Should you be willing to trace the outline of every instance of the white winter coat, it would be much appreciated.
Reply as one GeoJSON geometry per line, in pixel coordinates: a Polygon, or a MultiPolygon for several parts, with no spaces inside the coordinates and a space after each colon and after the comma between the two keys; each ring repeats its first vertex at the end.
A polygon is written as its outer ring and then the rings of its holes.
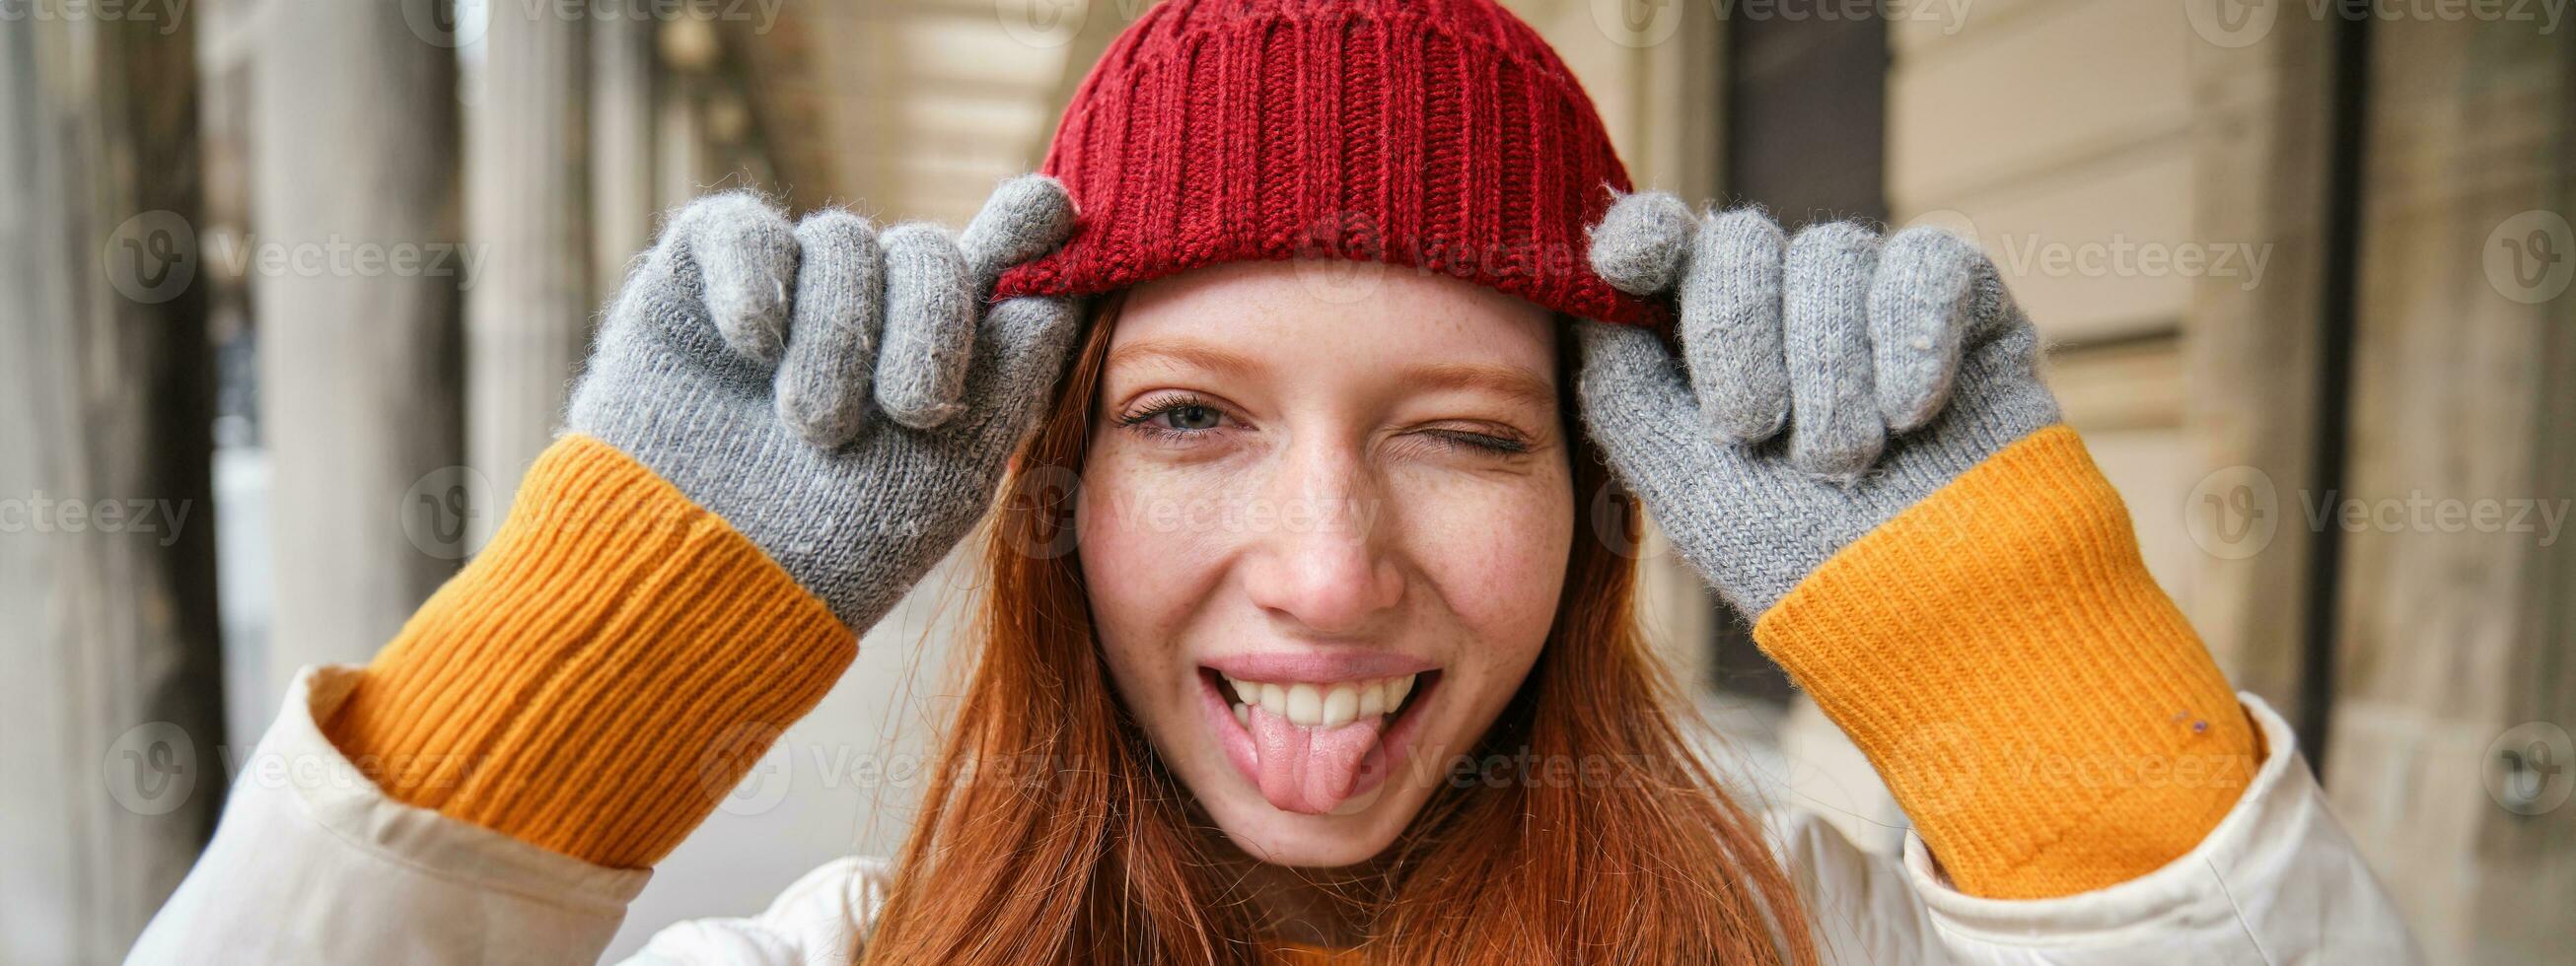
{"type": "MultiPolygon", "coordinates": [[[[586,963],[598,959],[650,872],[601,868],[388,798],[363,778],[317,727],[347,696],[359,669],[319,666],[300,673],[279,717],[238,776],[213,843],[128,956],[136,964],[586,963]]],[[[2272,753],[2233,809],[2196,849],[2149,875],[2096,892],[2043,900],[2001,901],[1970,897],[1950,887],[1920,839],[1908,834],[1901,863],[1865,854],[1825,823],[1801,812],[1772,817],[1779,855],[1800,884],[1830,962],[1840,963],[2009,964],[2407,964],[2421,959],[2397,912],[2331,814],[2284,721],[2251,694],[2243,699],[2272,753]]],[[[801,966],[850,962],[883,898],[889,870],[881,861],[852,857],[828,863],[791,886],[757,917],[689,921],[661,931],[632,962],[801,966]]]]}

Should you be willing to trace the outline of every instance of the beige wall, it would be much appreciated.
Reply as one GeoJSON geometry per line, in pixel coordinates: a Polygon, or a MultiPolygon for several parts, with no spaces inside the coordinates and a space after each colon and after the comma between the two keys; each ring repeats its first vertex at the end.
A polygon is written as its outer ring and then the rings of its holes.
{"type": "MultiPolygon", "coordinates": [[[[2242,33],[2213,29],[2184,6],[2117,0],[2020,0],[1979,5],[1967,30],[1898,26],[1889,89],[1889,191],[1897,221],[1926,217],[1972,222],[2055,348],[2049,378],[2130,506],[2151,570],[2191,615],[2234,680],[2297,716],[2308,623],[2324,622],[2335,644],[2322,770],[2337,811],[2437,962],[2525,962],[2564,956],[2576,883],[2576,810],[2559,805],[2524,815],[2494,791],[2505,752],[2564,736],[2576,695],[2564,598],[2576,559],[2546,532],[2483,532],[2426,518],[2341,533],[2330,602],[2312,614],[2306,588],[2328,582],[2310,512],[2325,500],[2565,508],[2576,495],[2570,437],[2576,338],[2562,264],[2553,290],[2534,290],[2498,270],[2534,232],[2569,248],[2576,175],[2560,149],[2576,130],[2566,82],[2576,53],[2531,22],[2381,16],[2369,25],[2365,86],[2338,87],[2333,28],[2286,5],[2242,33]],[[2337,254],[2329,170],[2339,150],[2358,160],[2352,332],[2333,333],[2326,271],[2337,254]],[[2028,254],[2118,241],[2192,249],[2213,259],[2205,272],[2054,268],[2028,254]],[[2213,534],[2206,498],[2236,491],[2266,499],[2269,528],[2242,542],[2213,534]],[[2359,144],[2339,149],[2326,119],[2338,93],[2362,91],[2359,144]],[[2335,347],[2351,351],[2348,409],[2319,401],[2335,347]],[[2331,433],[2346,441],[2338,464],[2319,465],[2318,444],[2331,433]]],[[[2522,777],[2566,787],[2564,773],[2522,777]]]]}
{"type": "Polygon", "coordinates": [[[2193,233],[2191,34],[2186,20],[2167,6],[2126,0],[2024,0],[1978,6],[1966,25],[1912,19],[1891,24],[1892,61],[1888,86],[1887,188],[1893,222],[1930,222],[1975,233],[2052,347],[2049,380],[2137,517],[2151,568],[2169,591],[2189,604],[2192,568],[2179,514],[2196,475],[2186,469],[2176,340],[2189,308],[2194,278],[2177,272],[2120,268],[2117,247],[2205,245],[2193,233]]]}

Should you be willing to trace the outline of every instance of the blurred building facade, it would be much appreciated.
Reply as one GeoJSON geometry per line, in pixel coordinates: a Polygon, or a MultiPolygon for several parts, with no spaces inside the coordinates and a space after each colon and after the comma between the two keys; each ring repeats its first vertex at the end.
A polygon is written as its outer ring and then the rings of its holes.
{"type": "MultiPolygon", "coordinates": [[[[0,20],[0,126],[1,337],[0,497],[146,498],[203,507],[187,529],[0,533],[0,653],[25,671],[0,687],[0,962],[113,961],[183,872],[219,808],[228,754],[249,748],[298,664],[364,660],[489,531],[525,463],[544,445],[600,307],[667,209],[714,189],[754,188],[799,211],[837,203],[877,220],[964,221],[997,178],[1035,167],[1072,86],[1147,0],[895,0],[704,3],[201,0],[164,20],[0,20]],[[448,263],[406,271],[331,262],[334,245],[448,263]],[[137,273],[169,235],[195,281],[137,273]]],[[[2345,7],[2213,0],[1974,0],[1851,4],[1506,0],[1555,44],[1598,104],[1638,183],[1724,204],[1761,204],[1790,224],[1837,218],[1945,225],[1982,242],[2051,342],[2048,376],[2134,514],[2149,563],[2236,680],[2293,719],[2341,814],[2440,962],[2536,962],[2576,938],[2576,820],[2566,730],[2576,717],[2575,554],[2556,538],[2576,489],[2576,236],[2576,51],[2553,21],[2327,14],[2345,7]]],[[[957,686],[957,627],[976,589],[953,559],[864,641],[858,667],[654,877],[612,955],[678,917],[751,913],[804,869],[848,851],[890,853],[906,830],[920,762],[957,686]]],[[[1862,843],[1891,849],[1904,821],[1849,744],[1777,676],[1681,562],[1650,544],[1649,625],[1770,798],[1825,811],[1862,843]]]]}

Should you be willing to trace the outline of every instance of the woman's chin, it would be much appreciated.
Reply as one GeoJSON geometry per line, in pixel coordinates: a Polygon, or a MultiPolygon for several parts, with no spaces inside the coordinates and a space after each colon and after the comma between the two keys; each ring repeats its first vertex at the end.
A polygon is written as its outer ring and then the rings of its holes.
{"type": "Polygon", "coordinates": [[[1200,796],[1212,819],[1237,848],[1254,859],[1276,865],[1309,868],[1332,868],[1359,864],[1374,858],[1396,842],[1422,801],[1421,790],[1388,782],[1326,814],[1306,814],[1277,808],[1248,786],[1229,788],[1217,796],[1200,796]]]}

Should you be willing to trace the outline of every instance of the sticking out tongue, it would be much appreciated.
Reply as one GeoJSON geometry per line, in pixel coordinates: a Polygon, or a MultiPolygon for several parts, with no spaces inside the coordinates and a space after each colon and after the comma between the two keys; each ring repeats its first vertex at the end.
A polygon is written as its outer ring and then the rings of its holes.
{"type": "Polygon", "coordinates": [[[1328,728],[1306,728],[1291,724],[1284,716],[1273,714],[1255,705],[1249,709],[1249,725],[1258,758],[1259,785],[1268,802],[1282,810],[1308,814],[1325,814],[1352,796],[1363,764],[1379,740],[1383,717],[1371,715],[1350,723],[1328,728]]]}

